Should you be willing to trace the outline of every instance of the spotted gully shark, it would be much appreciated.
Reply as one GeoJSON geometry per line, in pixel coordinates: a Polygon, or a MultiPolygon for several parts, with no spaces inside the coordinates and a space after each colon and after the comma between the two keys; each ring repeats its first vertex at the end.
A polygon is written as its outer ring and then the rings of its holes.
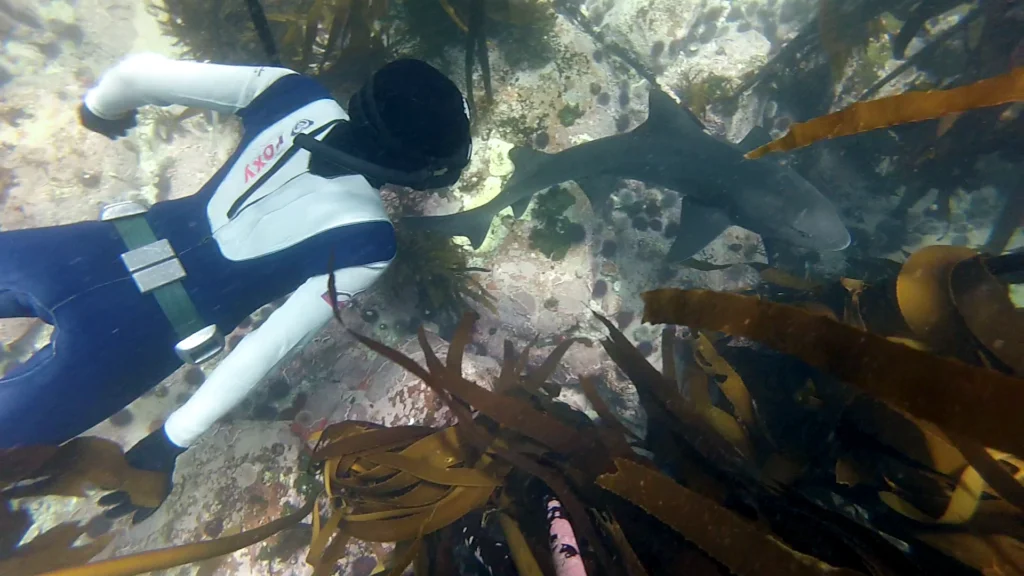
{"type": "Polygon", "coordinates": [[[453,236],[466,236],[475,248],[482,244],[496,215],[510,205],[516,217],[521,217],[535,193],[570,180],[577,182],[595,208],[600,209],[623,178],[673,190],[683,194],[678,234],[667,257],[673,261],[686,260],[701,250],[732,224],[759,234],[766,241],[779,241],[814,251],[839,251],[850,245],[851,237],[834,205],[798,173],[771,157],[754,160],[744,159],[744,153],[768,141],[766,130],[755,128],[738,146],[710,135],[692,113],[656,87],[650,91],[648,120],[632,131],[587,142],[553,154],[522,147],[515,148],[509,153],[516,170],[498,196],[481,207],[449,215],[408,217],[403,222],[415,229],[432,229],[453,236]]]}

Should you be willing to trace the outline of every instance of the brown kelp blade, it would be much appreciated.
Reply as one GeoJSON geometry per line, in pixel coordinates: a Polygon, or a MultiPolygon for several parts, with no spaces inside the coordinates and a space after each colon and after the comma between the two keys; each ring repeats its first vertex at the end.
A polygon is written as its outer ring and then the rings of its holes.
{"type": "Polygon", "coordinates": [[[624,436],[639,440],[639,437],[620,422],[611,409],[604,401],[598,392],[596,378],[589,376],[585,376],[580,379],[580,384],[585,396],[601,419],[604,425],[624,436]]]}
{"type": "Polygon", "coordinates": [[[0,561],[0,574],[31,576],[71,566],[84,564],[102,551],[113,538],[113,534],[106,534],[85,545],[74,546],[75,541],[86,532],[87,524],[79,525],[72,523],[63,523],[37,536],[16,550],[12,556],[0,561]]]}
{"type": "Polygon", "coordinates": [[[503,511],[499,516],[499,521],[509,547],[509,551],[516,566],[517,572],[523,576],[543,576],[543,572],[532,552],[517,522],[503,511]]]}
{"type": "Polygon", "coordinates": [[[897,299],[902,316],[915,335],[938,353],[946,354],[966,360],[971,356],[971,343],[964,342],[962,324],[949,290],[950,273],[958,263],[974,256],[976,252],[968,248],[938,245],[925,247],[913,253],[901,267],[896,284],[897,299]]]}
{"type": "Polygon", "coordinates": [[[575,430],[555,419],[536,411],[525,401],[512,397],[498,395],[462,378],[450,377],[443,380],[437,379],[446,391],[502,425],[533,439],[558,452],[571,454],[583,447],[585,442],[575,430]]]}
{"type": "Polygon", "coordinates": [[[655,470],[623,459],[615,459],[617,471],[599,476],[596,484],[626,499],[665,523],[717,560],[727,566],[731,573],[741,576],[751,576],[772,573],[792,575],[853,574],[858,572],[833,567],[812,557],[794,551],[777,539],[761,531],[753,524],[704,497],[679,485],[675,481],[655,470]],[[742,545],[744,552],[737,554],[737,545],[742,545]]]}
{"type": "Polygon", "coordinates": [[[1019,540],[1001,534],[983,535],[936,531],[919,534],[921,540],[938,549],[944,550],[947,554],[976,569],[979,574],[990,575],[1018,575],[1024,573],[1024,545],[1019,540]]]}
{"type": "Polygon", "coordinates": [[[662,289],[644,293],[644,322],[678,324],[750,338],[832,374],[913,415],[932,421],[950,432],[972,438],[985,445],[1015,454],[1024,454],[1024,420],[1019,417],[1020,406],[1024,404],[1024,380],[926,353],[788,305],[772,303],[745,296],[699,290],[662,289]]]}
{"type": "Polygon", "coordinates": [[[257,543],[297,523],[310,514],[317,498],[313,497],[304,506],[294,513],[248,531],[207,541],[177,546],[130,555],[45,573],[45,576],[132,576],[157,570],[161,570],[224,555],[257,543]]]}
{"type": "Polygon", "coordinates": [[[976,256],[955,265],[950,273],[949,282],[950,293],[958,311],[972,334],[997,358],[1017,375],[1024,375],[1024,311],[1015,307],[1009,296],[1008,288],[991,273],[982,257],[976,256]]]}
{"type": "Polygon", "coordinates": [[[166,478],[158,473],[136,469],[128,464],[118,443],[103,438],[86,436],[73,439],[60,446],[42,465],[33,469],[32,475],[47,479],[26,485],[10,487],[4,495],[10,497],[24,497],[50,495],[85,496],[87,488],[99,488],[105,490],[120,490],[128,492],[133,503],[144,506],[158,506],[165,491],[166,478]]]}
{"type": "Polygon", "coordinates": [[[1024,311],[1016,308],[1009,296],[1009,288],[989,270],[989,258],[967,248],[937,245],[923,248],[912,254],[901,268],[896,285],[896,293],[901,314],[916,337],[937,353],[955,357],[977,365],[982,348],[1005,365],[1005,369],[1019,376],[1024,373],[1024,311]]]}
{"type": "Polygon", "coordinates": [[[747,159],[757,159],[769,153],[797,149],[821,140],[856,134],[897,125],[922,121],[974,109],[999,105],[1024,100],[1024,67],[1017,67],[1006,74],[984,80],[962,87],[941,91],[909,92],[866,102],[858,102],[845,109],[801,123],[794,124],[784,136],[746,154],[747,159]]]}
{"type": "Polygon", "coordinates": [[[45,474],[39,470],[58,452],[58,446],[46,445],[38,445],[5,449],[0,452],[0,491],[15,483],[25,480],[35,479],[45,474]]]}

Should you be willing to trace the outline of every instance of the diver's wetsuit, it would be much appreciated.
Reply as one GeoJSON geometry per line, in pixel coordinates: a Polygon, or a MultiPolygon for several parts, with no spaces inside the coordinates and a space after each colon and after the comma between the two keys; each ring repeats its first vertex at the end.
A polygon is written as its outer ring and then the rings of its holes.
{"type": "MultiPolygon", "coordinates": [[[[263,324],[240,342],[187,403],[171,415],[164,428],[174,443],[185,448],[241,400],[269,371],[331,319],[332,309],[324,295],[332,253],[340,299],[357,293],[372,285],[395,255],[394,232],[377,191],[362,176],[320,177],[308,172],[309,152],[297,148],[288,153],[294,136],[348,117],[323,86],[311,79],[282,68],[242,67],[175,61],[149,54],[130,57],[108,72],[84,102],[97,117],[114,119],[143,105],[182,104],[238,114],[244,127],[242,140],[228,161],[194,196],[156,204],[144,216],[157,239],[168,239],[188,275],[181,281],[205,324],[216,324],[225,335],[258,307],[295,291],[263,324]]],[[[129,250],[112,222],[95,222],[0,233],[0,317],[38,317],[55,326],[51,344],[0,380],[0,448],[39,443],[61,443],[109,417],[161,381],[182,364],[173,347],[180,340],[152,293],[142,294],[119,256],[129,250]]]]}

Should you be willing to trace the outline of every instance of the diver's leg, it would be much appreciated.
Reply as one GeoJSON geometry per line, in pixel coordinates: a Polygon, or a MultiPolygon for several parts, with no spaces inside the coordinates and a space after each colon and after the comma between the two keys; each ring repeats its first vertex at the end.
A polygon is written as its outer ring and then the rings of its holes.
{"type": "Polygon", "coordinates": [[[17,291],[8,289],[0,289],[0,319],[7,318],[30,318],[35,316],[25,300],[24,295],[17,291]]]}
{"type": "Polygon", "coordinates": [[[126,248],[109,223],[88,222],[69,226],[0,233],[0,306],[4,315],[38,317],[54,325],[51,343],[0,379],[0,448],[36,444],[59,444],[85,431],[120,410],[173,372],[181,363],[173,351],[176,335],[151,295],[141,295],[118,257],[126,248]]]}

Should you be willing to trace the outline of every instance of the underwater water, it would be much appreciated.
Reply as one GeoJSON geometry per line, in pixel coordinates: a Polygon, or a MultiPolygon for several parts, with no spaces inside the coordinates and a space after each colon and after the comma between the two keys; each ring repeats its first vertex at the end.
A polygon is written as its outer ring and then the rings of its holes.
{"type": "Polygon", "coordinates": [[[1019,0],[261,0],[0,0],[0,574],[546,574],[1024,574],[1024,380],[1024,237],[1024,4],[1019,0]],[[458,86],[470,115],[471,155],[454,185],[415,191],[386,177],[438,168],[369,158],[393,172],[317,175],[294,136],[341,116],[326,97],[346,108],[378,68],[405,57],[425,60],[458,86]],[[347,235],[337,230],[386,219],[395,226],[347,235]],[[315,80],[273,80],[281,66],[315,80]],[[133,110],[103,117],[88,104],[133,110]],[[177,60],[240,68],[174,67],[177,60]],[[110,205],[141,211],[112,219],[110,205]],[[230,71],[263,66],[245,78],[230,71]]]}

